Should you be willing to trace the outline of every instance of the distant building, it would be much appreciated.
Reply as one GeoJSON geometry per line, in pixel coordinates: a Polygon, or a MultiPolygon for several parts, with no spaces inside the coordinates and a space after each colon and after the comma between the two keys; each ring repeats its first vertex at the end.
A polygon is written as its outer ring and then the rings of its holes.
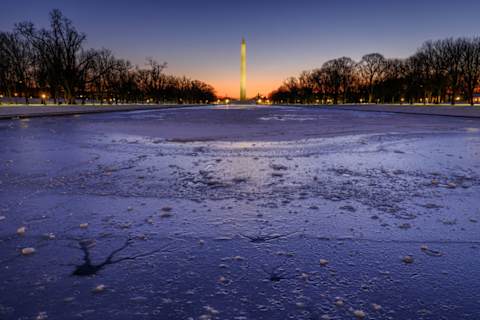
{"type": "Polygon", "coordinates": [[[480,93],[477,93],[473,95],[473,100],[475,104],[480,104],[480,93]]]}

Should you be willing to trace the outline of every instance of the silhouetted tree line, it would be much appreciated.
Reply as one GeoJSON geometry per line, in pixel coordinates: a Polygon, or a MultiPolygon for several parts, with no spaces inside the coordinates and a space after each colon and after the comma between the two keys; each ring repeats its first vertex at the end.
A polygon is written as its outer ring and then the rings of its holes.
{"type": "Polygon", "coordinates": [[[328,61],[320,68],[310,71],[304,71],[297,77],[292,77],[286,80],[282,86],[270,94],[270,99],[276,103],[356,103],[360,102],[377,103],[449,103],[454,104],[458,101],[466,99],[470,104],[474,105],[474,95],[480,83],[480,38],[451,38],[443,40],[428,41],[412,56],[406,59],[388,59],[377,53],[367,54],[357,63],[350,58],[344,57],[328,61]]]}
{"type": "Polygon", "coordinates": [[[57,102],[64,101],[72,104],[78,101],[84,102],[88,99],[102,103],[152,102],[157,103],[171,102],[176,103],[203,103],[216,99],[213,87],[200,81],[165,74],[166,63],[161,64],[152,59],[147,59],[146,68],[140,68],[123,59],[118,59],[107,49],[84,49],[86,35],[77,31],[70,20],[63,16],[59,10],[53,10],[50,14],[50,29],[37,29],[31,21],[17,24],[12,32],[0,32],[0,94],[7,97],[24,97],[26,104],[32,98],[47,97],[57,102]]]}

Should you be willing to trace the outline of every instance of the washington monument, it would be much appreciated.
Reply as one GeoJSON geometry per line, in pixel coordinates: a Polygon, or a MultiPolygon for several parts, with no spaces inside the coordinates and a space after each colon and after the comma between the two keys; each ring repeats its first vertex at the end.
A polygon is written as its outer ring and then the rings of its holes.
{"type": "Polygon", "coordinates": [[[247,99],[246,94],[246,42],[244,38],[242,38],[241,49],[241,70],[240,91],[240,99],[241,101],[245,101],[247,99]]]}

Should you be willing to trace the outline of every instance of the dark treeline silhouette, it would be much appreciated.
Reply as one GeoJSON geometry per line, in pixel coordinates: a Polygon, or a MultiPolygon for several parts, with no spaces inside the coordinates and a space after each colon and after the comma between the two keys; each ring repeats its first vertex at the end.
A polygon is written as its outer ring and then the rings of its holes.
{"type": "Polygon", "coordinates": [[[271,100],[276,103],[319,103],[328,104],[368,102],[369,103],[449,103],[454,104],[459,101],[465,100],[473,105],[476,89],[478,89],[480,76],[480,38],[451,38],[443,40],[428,41],[412,56],[406,59],[388,59],[378,53],[366,54],[358,63],[347,57],[327,61],[320,69],[302,72],[299,77],[292,77],[286,80],[280,88],[270,94],[271,100]]]}
{"type": "Polygon", "coordinates": [[[111,103],[151,102],[156,103],[204,103],[213,101],[216,97],[213,87],[200,81],[165,74],[166,63],[159,63],[152,59],[147,59],[146,68],[135,67],[128,60],[118,59],[107,49],[84,49],[86,35],[77,31],[70,20],[63,16],[59,10],[53,10],[50,14],[50,29],[38,29],[30,22],[16,24],[13,32],[0,32],[0,94],[7,97],[23,97],[27,105],[31,98],[53,99],[55,103],[62,101],[72,104],[78,101],[85,102],[86,100],[111,103]]]}

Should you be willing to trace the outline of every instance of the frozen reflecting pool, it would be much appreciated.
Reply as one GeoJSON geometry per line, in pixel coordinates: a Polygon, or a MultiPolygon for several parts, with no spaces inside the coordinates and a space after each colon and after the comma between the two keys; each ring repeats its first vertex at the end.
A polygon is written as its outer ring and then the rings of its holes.
{"type": "Polygon", "coordinates": [[[480,120],[443,117],[285,107],[217,106],[8,121],[0,121],[0,319],[34,319],[40,314],[55,319],[353,319],[480,319],[480,120]]]}

